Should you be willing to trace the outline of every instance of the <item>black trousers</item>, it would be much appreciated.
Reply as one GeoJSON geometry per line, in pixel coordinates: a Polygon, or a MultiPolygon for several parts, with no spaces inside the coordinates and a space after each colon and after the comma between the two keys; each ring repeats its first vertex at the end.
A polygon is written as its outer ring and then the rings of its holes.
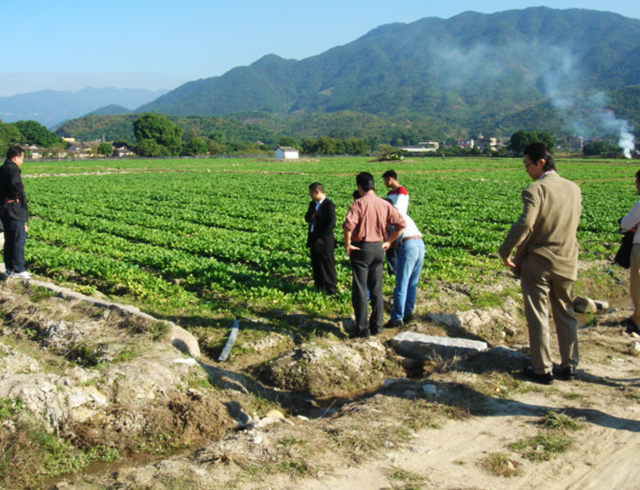
{"type": "Polygon", "coordinates": [[[383,315],[382,277],[384,258],[384,253],[381,242],[360,242],[351,244],[361,250],[353,250],[350,255],[353,275],[352,294],[352,302],[356,320],[356,330],[361,336],[376,335],[382,331],[383,315]],[[371,316],[367,320],[367,290],[370,290],[371,316]]]}
{"type": "Polygon", "coordinates": [[[315,287],[324,291],[331,295],[336,293],[336,276],[334,251],[335,243],[326,243],[322,246],[315,243],[310,246],[310,252],[313,275],[313,279],[315,287]]]}
{"type": "Polygon", "coordinates": [[[11,271],[15,273],[26,271],[24,255],[24,248],[26,244],[27,235],[25,229],[25,223],[9,218],[2,218],[2,222],[4,229],[4,233],[5,241],[3,255],[5,266],[7,272],[11,271]]]}

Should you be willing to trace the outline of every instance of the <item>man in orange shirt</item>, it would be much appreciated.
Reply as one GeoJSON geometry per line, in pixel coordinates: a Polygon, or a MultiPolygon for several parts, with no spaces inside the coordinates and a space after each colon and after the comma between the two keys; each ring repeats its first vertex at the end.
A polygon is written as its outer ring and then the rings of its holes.
{"type": "Polygon", "coordinates": [[[353,273],[352,302],[356,319],[356,329],[351,333],[350,338],[365,337],[381,333],[383,321],[382,271],[385,251],[404,231],[405,221],[397,210],[388,202],[376,196],[374,178],[370,173],[362,172],[355,177],[358,191],[362,197],[352,203],[343,226],[343,232],[346,251],[350,257],[353,273]],[[367,321],[367,289],[369,290],[372,309],[370,317],[367,321]],[[386,238],[386,231],[391,224],[394,228],[393,234],[386,238]]]}

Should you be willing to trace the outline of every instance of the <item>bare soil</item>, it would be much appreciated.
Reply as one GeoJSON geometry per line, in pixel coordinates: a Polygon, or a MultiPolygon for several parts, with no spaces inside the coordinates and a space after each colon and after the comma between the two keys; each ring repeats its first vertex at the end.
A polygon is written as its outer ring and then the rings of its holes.
{"type": "MultiPolygon", "coordinates": [[[[626,333],[619,323],[632,312],[627,298],[612,302],[609,311],[579,317],[581,360],[576,381],[557,381],[551,386],[536,385],[519,376],[523,356],[501,356],[492,351],[466,359],[438,359],[412,363],[395,355],[386,342],[400,330],[386,331],[376,339],[351,341],[330,333],[297,345],[291,335],[274,333],[255,339],[249,352],[227,364],[204,358],[195,364],[163,341],[161,333],[124,317],[78,303],[70,303],[16,283],[0,286],[0,309],[3,313],[0,342],[0,400],[10,398],[16,391],[2,391],[2,386],[41,386],[34,381],[46,377],[58,393],[22,410],[79,451],[106,445],[118,452],[113,462],[87,464],[77,472],[27,480],[3,479],[5,488],[128,489],[467,489],[640,489],[640,466],[636,463],[640,442],[640,338],[626,333]],[[72,334],[52,336],[51,324],[63,320],[72,334]],[[47,414],[47,405],[61,411],[55,424],[47,414]],[[72,409],[69,400],[86,401],[72,409]]],[[[501,307],[469,309],[467,300],[472,293],[464,285],[440,284],[423,288],[418,317],[403,329],[429,334],[478,338],[526,353],[527,335],[518,300],[510,293],[501,307]]],[[[604,264],[593,264],[576,290],[603,300],[627,290],[623,274],[606,274],[604,264]]],[[[20,433],[19,419],[7,416],[0,427],[0,458],[10,453],[7,441],[20,433]]],[[[514,282],[505,277],[486,291],[513,291],[514,282]]]]}

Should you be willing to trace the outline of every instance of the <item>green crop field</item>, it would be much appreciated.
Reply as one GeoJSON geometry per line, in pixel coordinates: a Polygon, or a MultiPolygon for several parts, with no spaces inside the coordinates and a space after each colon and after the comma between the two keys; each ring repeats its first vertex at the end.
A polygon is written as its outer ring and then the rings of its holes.
{"type": "MultiPolygon", "coordinates": [[[[280,163],[247,159],[193,159],[26,163],[23,172],[32,217],[26,251],[29,268],[36,273],[72,285],[83,292],[99,291],[117,300],[133,302],[150,313],[172,316],[207,317],[213,314],[224,317],[273,309],[311,314],[342,315],[350,311],[350,271],[341,241],[341,224],[349,207],[357,172],[368,171],[377,177],[379,195],[386,193],[380,174],[393,167],[410,193],[409,213],[425,235],[426,258],[422,276],[423,286],[437,280],[469,284],[489,282],[503,267],[495,252],[511,224],[521,213],[520,191],[530,182],[519,159],[421,159],[408,162],[372,163],[363,158],[330,158],[315,162],[280,163]],[[330,299],[312,289],[304,217],[308,202],[308,183],[322,181],[329,197],[336,203],[338,225],[336,230],[339,294],[330,299]]],[[[610,260],[619,238],[616,222],[637,200],[633,182],[638,163],[623,161],[558,161],[559,173],[582,186],[584,210],[579,233],[582,260],[610,260]]],[[[390,292],[394,279],[385,277],[385,291],[390,292]]]]}

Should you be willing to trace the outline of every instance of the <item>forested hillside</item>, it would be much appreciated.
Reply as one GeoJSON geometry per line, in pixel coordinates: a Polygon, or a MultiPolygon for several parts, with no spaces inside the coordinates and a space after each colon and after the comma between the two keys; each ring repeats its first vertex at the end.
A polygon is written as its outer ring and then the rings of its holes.
{"type": "MultiPolygon", "coordinates": [[[[586,126],[598,126],[597,122],[584,124],[584,118],[597,118],[597,111],[610,108],[610,95],[619,110],[626,90],[640,81],[640,21],[609,13],[575,9],[530,8],[488,15],[468,12],[449,19],[426,18],[410,24],[383,25],[351,43],[300,61],[286,60],[270,54],[249,66],[236,68],[222,76],[188,83],[138,109],[182,116],[194,115],[229,116],[255,111],[279,117],[293,117],[307,127],[319,118],[300,118],[300,114],[328,114],[345,111],[374,115],[389,123],[393,117],[415,121],[422,133],[441,138],[451,133],[479,132],[508,134],[516,129],[529,128],[574,131],[586,126]],[[580,122],[572,119],[576,111],[582,113],[580,122]]],[[[636,126],[640,123],[633,110],[623,110],[636,126]]]]}

